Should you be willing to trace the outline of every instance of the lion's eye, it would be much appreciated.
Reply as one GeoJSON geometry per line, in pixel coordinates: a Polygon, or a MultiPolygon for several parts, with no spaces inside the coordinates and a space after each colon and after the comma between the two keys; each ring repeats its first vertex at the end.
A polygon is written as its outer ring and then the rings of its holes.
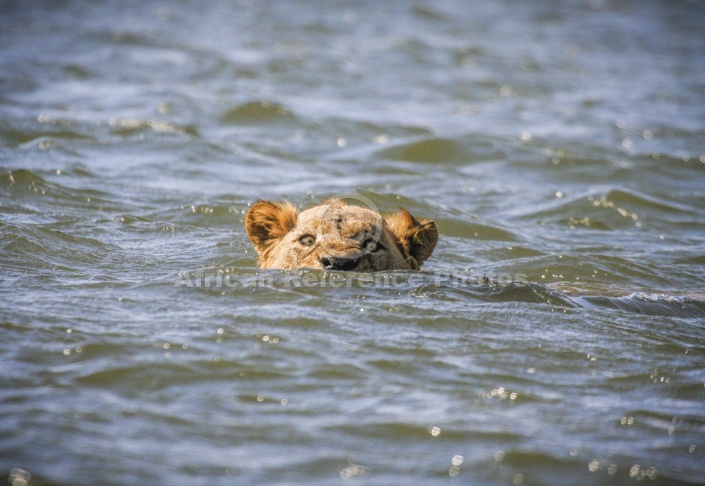
{"type": "Polygon", "coordinates": [[[380,246],[376,240],[372,239],[367,239],[363,244],[363,249],[366,251],[371,252],[375,252],[380,249],[380,246]]]}
{"type": "Polygon", "coordinates": [[[311,246],[313,245],[315,241],[315,237],[311,235],[304,235],[299,238],[299,243],[304,246],[311,246]]]}

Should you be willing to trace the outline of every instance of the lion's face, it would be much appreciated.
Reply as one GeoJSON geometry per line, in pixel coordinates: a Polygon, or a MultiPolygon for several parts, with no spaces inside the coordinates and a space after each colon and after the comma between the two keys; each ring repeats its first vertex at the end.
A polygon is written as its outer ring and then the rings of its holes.
{"type": "Polygon", "coordinates": [[[402,269],[418,269],[420,265],[432,252],[438,237],[436,225],[431,221],[418,222],[403,209],[398,213],[384,217],[368,209],[347,204],[340,200],[334,199],[300,213],[288,203],[279,204],[266,201],[257,202],[249,210],[245,219],[246,230],[259,255],[259,263],[262,268],[275,268],[284,269],[307,268],[363,272],[402,269]]]}

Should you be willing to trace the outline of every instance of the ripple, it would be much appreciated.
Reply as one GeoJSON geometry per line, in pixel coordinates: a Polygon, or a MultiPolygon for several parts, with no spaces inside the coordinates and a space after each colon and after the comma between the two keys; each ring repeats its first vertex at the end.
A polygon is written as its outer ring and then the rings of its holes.
{"type": "Polygon", "coordinates": [[[577,228],[588,228],[596,230],[608,231],[633,227],[640,227],[646,222],[661,221],[673,224],[681,220],[686,223],[692,220],[693,215],[697,214],[693,208],[671,200],[667,201],[639,192],[632,192],[614,189],[603,192],[569,198],[558,197],[537,207],[534,205],[529,211],[525,210],[519,214],[520,219],[537,220],[568,226],[572,229],[577,228]]]}
{"type": "Polygon", "coordinates": [[[657,316],[665,316],[685,318],[705,318],[705,301],[695,299],[688,297],[678,296],[663,294],[647,294],[640,291],[624,297],[609,297],[599,296],[583,297],[580,299],[588,304],[646,315],[657,316]]]}
{"type": "Polygon", "coordinates": [[[254,101],[236,106],[226,111],[220,115],[220,121],[227,124],[234,124],[253,125],[279,123],[289,123],[297,118],[285,107],[277,103],[264,100],[259,101],[254,101]]]}
{"type": "Polygon", "coordinates": [[[348,478],[367,484],[475,484],[647,484],[679,484],[704,478],[703,288],[703,103],[702,20],[686,2],[649,2],[642,8],[624,8],[623,2],[487,2],[474,10],[459,2],[322,2],[311,9],[292,2],[156,2],[12,2],[0,15],[0,273],[1,376],[0,472],[17,467],[50,484],[334,484],[348,478]],[[423,272],[380,272],[369,286],[360,275],[311,270],[261,271],[242,223],[251,198],[289,199],[307,205],[322,197],[360,190],[385,212],[403,206],[418,218],[436,219],[441,232],[440,243],[423,272]],[[236,286],[186,287],[175,284],[207,274],[235,279],[236,286]]]}
{"type": "Polygon", "coordinates": [[[109,120],[108,125],[112,134],[124,136],[128,136],[140,133],[149,130],[157,132],[165,132],[180,133],[194,137],[199,135],[198,129],[193,125],[182,125],[171,122],[160,120],[124,119],[116,119],[114,118],[109,120]]]}
{"type": "Polygon", "coordinates": [[[464,237],[473,240],[503,241],[508,242],[514,242],[518,241],[518,237],[510,231],[496,226],[474,222],[460,221],[456,219],[440,218],[434,218],[439,227],[441,235],[451,237],[464,237]]]}
{"type": "Polygon", "coordinates": [[[60,267],[64,270],[84,274],[87,265],[95,265],[101,263],[122,251],[118,246],[93,238],[74,235],[37,225],[5,225],[0,230],[3,236],[3,240],[0,247],[14,262],[18,262],[17,269],[48,270],[60,267]]]}
{"type": "Polygon", "coordinates": [[[431,138],[402,144],[383,149],[377,152],[377,158],[414,162],[440,164],[443,163],[460,163],[468,161],[471,157],[462,145],[450,139],[442,138],[431,138]]]}
{"type": "Polygon", "coordinates": [[[26,147],[38,144],[40,149],[45,150],[50,147],[51,141],[61,139],[69,141],[84,140],[96,140],[95,134],[90,133],[90,127],[83,127],[77,123],[69,120],[65,120],[46,115],[39,115],[38,121],[0,121],[0,139],[4,139],[11,144],[26,147]]]}
{"type": "Polygon", "coordinates": [[[45,182],[43,178],[31,171],[24,169],[18,169],[14,170],[5,170],[6,173],[0,176],[0,182],[5,186],[11,186],[15,185],[22,186],[29,186],[37,184],[44,184],[45,182]]]}
{"type": "Polygon", "coordinates": [[[506,284],[499,284],[481,275],[465,274],[452,274],[448,277],[444,276],[443,281],[430,283],[420,286],[413,292],[442,300],[464,301],[477,300],[488,302],[525,302],[547,304],[554,306],[569,308],[577,307],[576,303],[569,297],[544,286],[532,283],[510,282],[506,284]]]}
{"type": "MultiPolygon", "coordinates": [[[[35,201],[30,204],[22,204],[25,210],[30,209],[32,213],[38,213],[43,216],[66,213],[75,209],[82,211],[88,210],[107,211],[116,211],[120,208],[124,209],[124,203],[114,201],[114,196],[103,191],[88,188],[76,189],[58,183],[52,182],[32,171],[24,169],[15,169],[11,170],[0,170],[0,191],[4,191],[15,198],[26,198],[35,201]]],[[[76,175],[82,177],[91,175],[79,170],[76,175]]]]}

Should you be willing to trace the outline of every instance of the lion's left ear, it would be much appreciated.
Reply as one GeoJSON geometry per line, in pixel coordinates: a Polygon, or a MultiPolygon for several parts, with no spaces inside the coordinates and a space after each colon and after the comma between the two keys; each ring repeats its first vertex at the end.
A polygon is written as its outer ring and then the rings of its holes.
{"type": "Polygon", "coordinates": [[[405,257],[410,257],[410,262],[413,270],[417,270],[425,260],[430,257],[436,245],[439,235],[437,227],[435,222],[431,220],[425,220],[417,221],[408,211],[403,208],[399,208],[399,212],[385,216],[385,223],[392,233],[404,251],[405,257]]]}

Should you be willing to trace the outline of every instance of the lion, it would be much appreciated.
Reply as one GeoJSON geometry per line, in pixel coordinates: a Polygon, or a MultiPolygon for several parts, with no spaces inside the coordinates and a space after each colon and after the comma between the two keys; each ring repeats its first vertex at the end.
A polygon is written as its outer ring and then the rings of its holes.
{"type": "Polygon", "coordinates": [[[430,257],[438,240],[439,234],[435,221],[425,219],[418,221],[406,210],[400,207],[398,212],[384,216],[372,210],[347,203],[340,199],[330,199],[300,213],[297,208],[287,202],[282,203],[259,200],[250,207],[245,216],[245,229],[258,254],[258,264],[263,269],[289,269],[308,268],[343,271],[369,272],[391,270],[419,270],[422,263],[430,257]]]}

